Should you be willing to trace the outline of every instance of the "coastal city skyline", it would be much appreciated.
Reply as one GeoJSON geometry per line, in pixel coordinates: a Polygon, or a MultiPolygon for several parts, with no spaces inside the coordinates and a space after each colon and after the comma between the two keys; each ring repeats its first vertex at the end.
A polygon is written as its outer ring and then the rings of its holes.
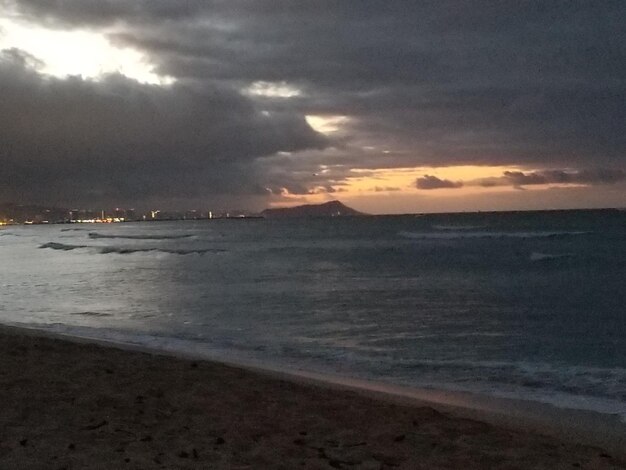
{"type": "MultiPolygon", "coordinates": [[[[425,212],[409,214],[370,214],[358,211],[341,203],[338,199],[319,204],[307,204],[278,208],[268,208],[261,211],[253,211],[245,209],[203,209],[171,210],[152,209],[143,211],[132,208],[95,209],[91,208],[71,209],[33,205],[7,204],[0,204],[0,226],[18,224],[34,225],[45,224],[89,223],[99,224],[104,223],[145,222],[198,220],[291,217],[292,218],[357,216],[447,215],[462,214],[479,214],[483,211],[437,212],[425,212]]],[[[604,208],[569,209],[550,209],[518,211],[484,211],[485,213],[506,213],[525,212],[529,213],[572,212],[596,212],[600,211],[615,212],[626,212],[626,207],[606,207],[604,208]]]]}
{"type": "Polygon", "coordinates": [[[286,208],[269,208],[257,212],[244,209],[188,209],[183,211],[154,209],[146,211],[137,210],[133,208],[95,209],[71,209],[33,205],[9,204],[0,204],[0,225],[11,225],[24,224],[29,225],[79,223],[110,223],[166,221],[259,218],[294,217],[326,217],[365,216],[370,215],[353,209],[343,204],[337,200],[324,203],[295,206],[286,208]]]}
{"type": "Polygon", "coordinates": [[[0,0],[0,146],[1,172],[0,201],[65,207],[136,206],[185,210],[189,207],[246,207],[252,210],[338,200],[367,213],[393,213],[617,207],[626,205],[626,142],[623,137],[626,45],[621,2],[445,2],[410,4],[326,2],[305,6],[282,1],[182,2],[61,2],[0,0]]]}
{"type": "Polygon", "coordinates": [[[0,225],[15,224],[91,223],[111,223],[168,220],[190,220],[252,217],[259,216],[259,213],[241,209],[231,209],[227,210],[215,209],[191,209],[180,211],[153,209],[146,211],[137,210],[133,208],[108,208],[104,209],[84,208],[78,208],[70,209],[54,207],[47,207],[34,205],[0,204],[0,225]]]}

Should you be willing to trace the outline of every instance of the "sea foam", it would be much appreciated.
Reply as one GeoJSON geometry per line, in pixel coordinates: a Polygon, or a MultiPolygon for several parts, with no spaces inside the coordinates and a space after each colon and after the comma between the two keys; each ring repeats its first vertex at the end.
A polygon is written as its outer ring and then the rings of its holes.
{"type": "Polygon", "coordinates": [[[119,239],[142,240],[171,240],[180,239],[191,238],[194,236],[190,234],[170,235],[128,235],[106,234],[102,234],[95,232],[91,232],[87,235],[92,239],[119,239]]]}
{"type": "Polygon", "coordinates": [[[153,252],[180,255],[218,253],[224,252],[227,250],[213,248],[179,249],[172,249],[148,247],[144,248],[135,248],[115,246],[98,246],[65,244],[56,242],[48,242],[38,247],[41,249],[49,249],[65,251],[82,250],[86,249],[101,254],[122,254],[145,253],[153,252]]]}
{"type": "Polygon", "coordinates": [[[589,234],[589,232],[577,231],[532,232],[500,232],[478,231],[459,231],[437,232],[417,232],[401,231],[397,234],[404,238],[412,239],[433,240],[448,240],[474,238],[518,238],[522,239],[533,238],[556,238],[589,234]]]}

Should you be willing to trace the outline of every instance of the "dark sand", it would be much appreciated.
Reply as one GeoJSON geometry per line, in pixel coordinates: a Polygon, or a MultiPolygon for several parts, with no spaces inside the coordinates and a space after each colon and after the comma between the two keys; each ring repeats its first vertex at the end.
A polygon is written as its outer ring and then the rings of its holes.
{"type": "Polygon", "coordinates": [[[309,469],[603,469],[626,468],[626,462],[597,447],[569,443],[531,431],[515,430],[434,410],[428,406],[404,405],[354,392],[283,380],[261,373],[211,362],[194,361],[41,337],[14,329],[0,329],[0,470],[19,469],[309,469]]]}

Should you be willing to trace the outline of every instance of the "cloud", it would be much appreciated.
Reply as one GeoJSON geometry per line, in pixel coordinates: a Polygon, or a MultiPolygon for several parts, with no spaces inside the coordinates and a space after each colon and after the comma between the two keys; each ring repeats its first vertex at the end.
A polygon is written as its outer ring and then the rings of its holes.
{"type": "Polygon", "coordinates": [[[423,190],[443,189],[445,188],[450,189],[461,188],[463,185],[463,183],[459,181],[453,181],[446,179],[441,179],[435,176],[429,175],[425,175],[425,176],[417,178],[416,183],[416,188],[423,190]]]}
{"type": "MultiPolygon", "coordinates": [[[[73,79],[52,82],[24,73],[40,103],[53,102],[48,108],[33,104],[26,91],[13,100],[13,117],[19,116],[18,109],[33,107],[40,115],[32,144],[23,143],[25,133],[3,134],[5,144],[43,168],[42,161],[58,165],[45,172],[56,189],[68,182],[60,168],[85,178],[84,188],[74,181],[76,198],[88,191],[103,195],[126,194],[130,197],[161,194],[182,197],[219,192],[230,194],[268,194],[264,188],[287,188],[291,194],[306,194],[316,188],[334,187],[350,176],[353,169],[495,165],[541,169],[562,168],[594,185],[607,178],[590,174],[597,166],[616,173],[626,166],[626,135],[622,128],[626,118],[626,33],[619,19],[626,15],[626,4],[620,0],[598,2],[542,1],[474,1],[379,2],[357,0],[297,2],[290,0],[135,0],[0,0],[23,21],[65,30],[86,29],[100,32],[117,46],[138,49],[155,65],[155,72],[178,79],[177,85],[167,89],[143,87],[113,76],[99,84],[73,79]],[[305,120],[305,116],[345,116],[336,135],[324,136],[313,131],[305,120]],[[78,101],[94,108],[100,118],[76,112],[78,101]],[[54,127],[58,137],[41,137],[45,127],[54,127]],[[71,132],[72,125],[61,126],[73,116],[81,132],[71,132]],[[32,158],[40,150],[49,157],[32,158]],[[70,109],[68,117],[56,109],[70,109]],[[58,88],[55,98],[46,93],[58,88]],[[333,170],[320,173],[322,165],[333,170]]],[[[481,184],[523,186],[558,178],[541,171],[486,180],[481,184]]],[[[415,184],[430,187],[458,187],[458,183],[431,177],[415,184]]],[[[14,167],[13,174],[29,174],[34,182],[36,169],[14,167]]]]}
{"type": "Polygon", "coordinates": [[[555,184],[560,185],[572,184],[577,185],[609,185],[626,181],[626,171],[619,169],[601,169],[567,170],[554,169],[550,170],[525,172],[521,171],[504,171],[502,176],[481,178],[464,181],[453,181],[430,175],[426,175],[416,180],[416,187],[423,190],[440,189],[457,189],[465,186],[467,187],[478,186],[486,188],[508,186],[522,189],[526,186],[555,184]]]}
{"type": "Polygon", "coordinates": [[[178,84],[167,87],[144,85],[118,75],[112,75],[98,82],[72,77],[65,80],[40,75],[26,64],[31,58],[14,50],[0,54],[0,87],[4,93],[0,105],[0,200],[41,200],[109,202],[149,200],[153,198],[199,198],[217,194],[262,195],[263,169],[256,163],[259,158],[281,151],[292,152],[307,149],[323,149],[329,142],[310,127],[302,116],[285,110],[267,114],[256,108],[254,103],[229,87],[215,84],[194,85],[178,84]]]}
{"type": "Polygon", "coordinates": [[[469,185],[476,185],[485,187],[506,186],[511,186],[520,188],[524,186],[535,185],[560,184],[597,185],[612,184],[626,180],[626,172],[620,169],[589,169],[585,170],[550,170],[530,172],[514,171],[505,171],[501,177],[482,178],[465,184],[469,185]]]}

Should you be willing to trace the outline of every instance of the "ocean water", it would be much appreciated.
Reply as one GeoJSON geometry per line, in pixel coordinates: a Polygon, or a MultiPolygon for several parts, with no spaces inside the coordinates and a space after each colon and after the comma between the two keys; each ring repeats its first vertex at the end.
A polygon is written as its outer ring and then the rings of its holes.
{"type": "Polygon", "coordinates": [[[413,386],[466,391],[503,397],[520,398],[626,417],[626,211],[569,211],[565,212],[496,213],[287,220],[240,219],[99,225],[9,226],[0,229],[0,322],[236,360],[253,360],[288,367],[413,386]]]}

